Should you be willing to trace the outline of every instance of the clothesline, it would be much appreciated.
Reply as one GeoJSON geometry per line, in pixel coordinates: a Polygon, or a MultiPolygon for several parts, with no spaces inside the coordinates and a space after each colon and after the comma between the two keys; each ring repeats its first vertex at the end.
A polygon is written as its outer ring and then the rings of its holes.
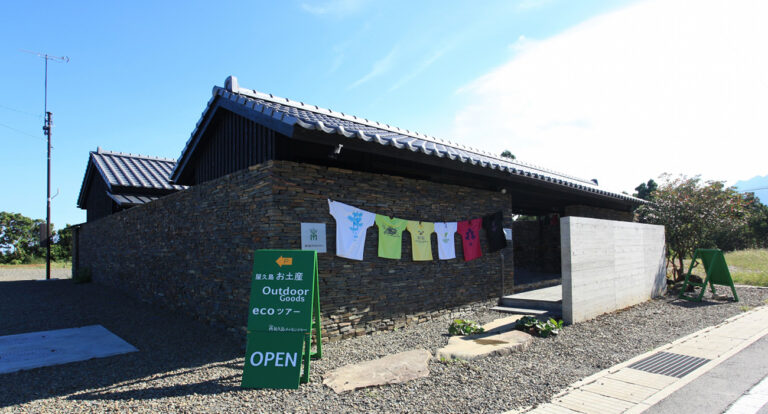
{"type": "Polygon", "coordinates": [[[507,246],[502,226],[502,211],[477,218],[458,222],[431,222],[408,220],[377,214],[349,205],[328,199],[330,213],[336,221],[336,252],[338,256],[356,260],[363,260],[366,231],[375,223],[379,229],[379,237],[378,256],[391,259],[401,259],[402,232],[406,230],[411,234],[413,261],[433,260],[431,242],[431,233],[437,233],[439,260],[448,260],[456,258],[454,236],[457,231],[462,238],[462,243],[465,261],[473,260],[482,256],[479,237],[481,227],[485,230],[491,253],[507,246]]]}

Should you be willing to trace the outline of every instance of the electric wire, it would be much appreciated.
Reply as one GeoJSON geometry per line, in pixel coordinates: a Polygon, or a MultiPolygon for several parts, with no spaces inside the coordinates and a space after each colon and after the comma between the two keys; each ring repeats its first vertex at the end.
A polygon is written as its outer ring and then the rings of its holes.
{"type": "Polygon", "coordinates": [[[37,119],[41,119],[44,117],[43,116],[39,114],[35,114],[30,112],[18,109],[4,105],[0,104],[0,108],[11,111],[26,115],[37,119]]]}
{"type": "Polygon", "coordinates": [[[1,123],[0,122],[0,126],[4,127],[15,132],[25,136],[41,140],[41,141],[46,142],[46,140],[41,137],[33,135],[24,131],[17,129],[5,124],[1,123]]]}

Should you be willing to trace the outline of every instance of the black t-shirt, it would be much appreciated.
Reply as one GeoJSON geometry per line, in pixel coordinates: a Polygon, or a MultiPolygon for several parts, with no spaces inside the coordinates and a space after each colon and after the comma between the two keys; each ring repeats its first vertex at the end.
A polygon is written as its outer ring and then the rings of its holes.
{"type": "Polygon", "coordinates": [[[507,243],[505,235],[503,231],[502,222],[503,218],[502,211],[497,212],[482,217],[482,225],[486,233],[489,245],[489,251],[492,252],[500,250],[506,247],[507,243]]]}

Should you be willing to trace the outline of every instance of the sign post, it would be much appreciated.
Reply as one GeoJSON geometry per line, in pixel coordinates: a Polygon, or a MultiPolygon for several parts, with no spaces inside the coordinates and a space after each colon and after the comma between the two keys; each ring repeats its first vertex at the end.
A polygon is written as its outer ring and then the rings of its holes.
{"type": "Polygon", "coordinates": [[[714,296],[716,293],[714,285],[720,285],[730,287],[734,297],[734,301],[739,302],[736,290],[722,251],[717,249],[697,249],[694,254],[687,274],[686,275],[678,297],[690,301],[701,301],[707,288],[708,283],[714,296]],[[690,280],[691,273],[698,259],[700,259],[705,269],[706,276],[702,283],[694,282],[690,280]],[[695,286],[701,288],[700,294],[690,297],[685,295],[688,286],[695,286]]]}
{"type": "Polygon", "coordinates": [[[251,283],[251,291],[247,330],[247,342],[243,376],[241,386],[251,388],[298,388],[300,382],[305,383],[309,381],[310,357],[320,358],[322,353],[317,256],[316,251],[288,250],[257,250],[254,254],[254,262],[251,283]],[[311,343],[313,330],[316,335],[317,352],[311,354],[311,343]]]}

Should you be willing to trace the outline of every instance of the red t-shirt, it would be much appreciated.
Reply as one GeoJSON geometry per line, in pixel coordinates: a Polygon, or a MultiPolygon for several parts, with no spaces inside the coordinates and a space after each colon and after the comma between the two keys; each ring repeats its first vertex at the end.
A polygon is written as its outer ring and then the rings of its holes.
{"type": "Polygon", "coordinates": [[[457,223],[457,233],[461,234],[465,261],[469,261],[481,257],[482,255],[481,251],[479,234],[482,223],[482,217],[470,220],[464,221],[457,223]]]}

